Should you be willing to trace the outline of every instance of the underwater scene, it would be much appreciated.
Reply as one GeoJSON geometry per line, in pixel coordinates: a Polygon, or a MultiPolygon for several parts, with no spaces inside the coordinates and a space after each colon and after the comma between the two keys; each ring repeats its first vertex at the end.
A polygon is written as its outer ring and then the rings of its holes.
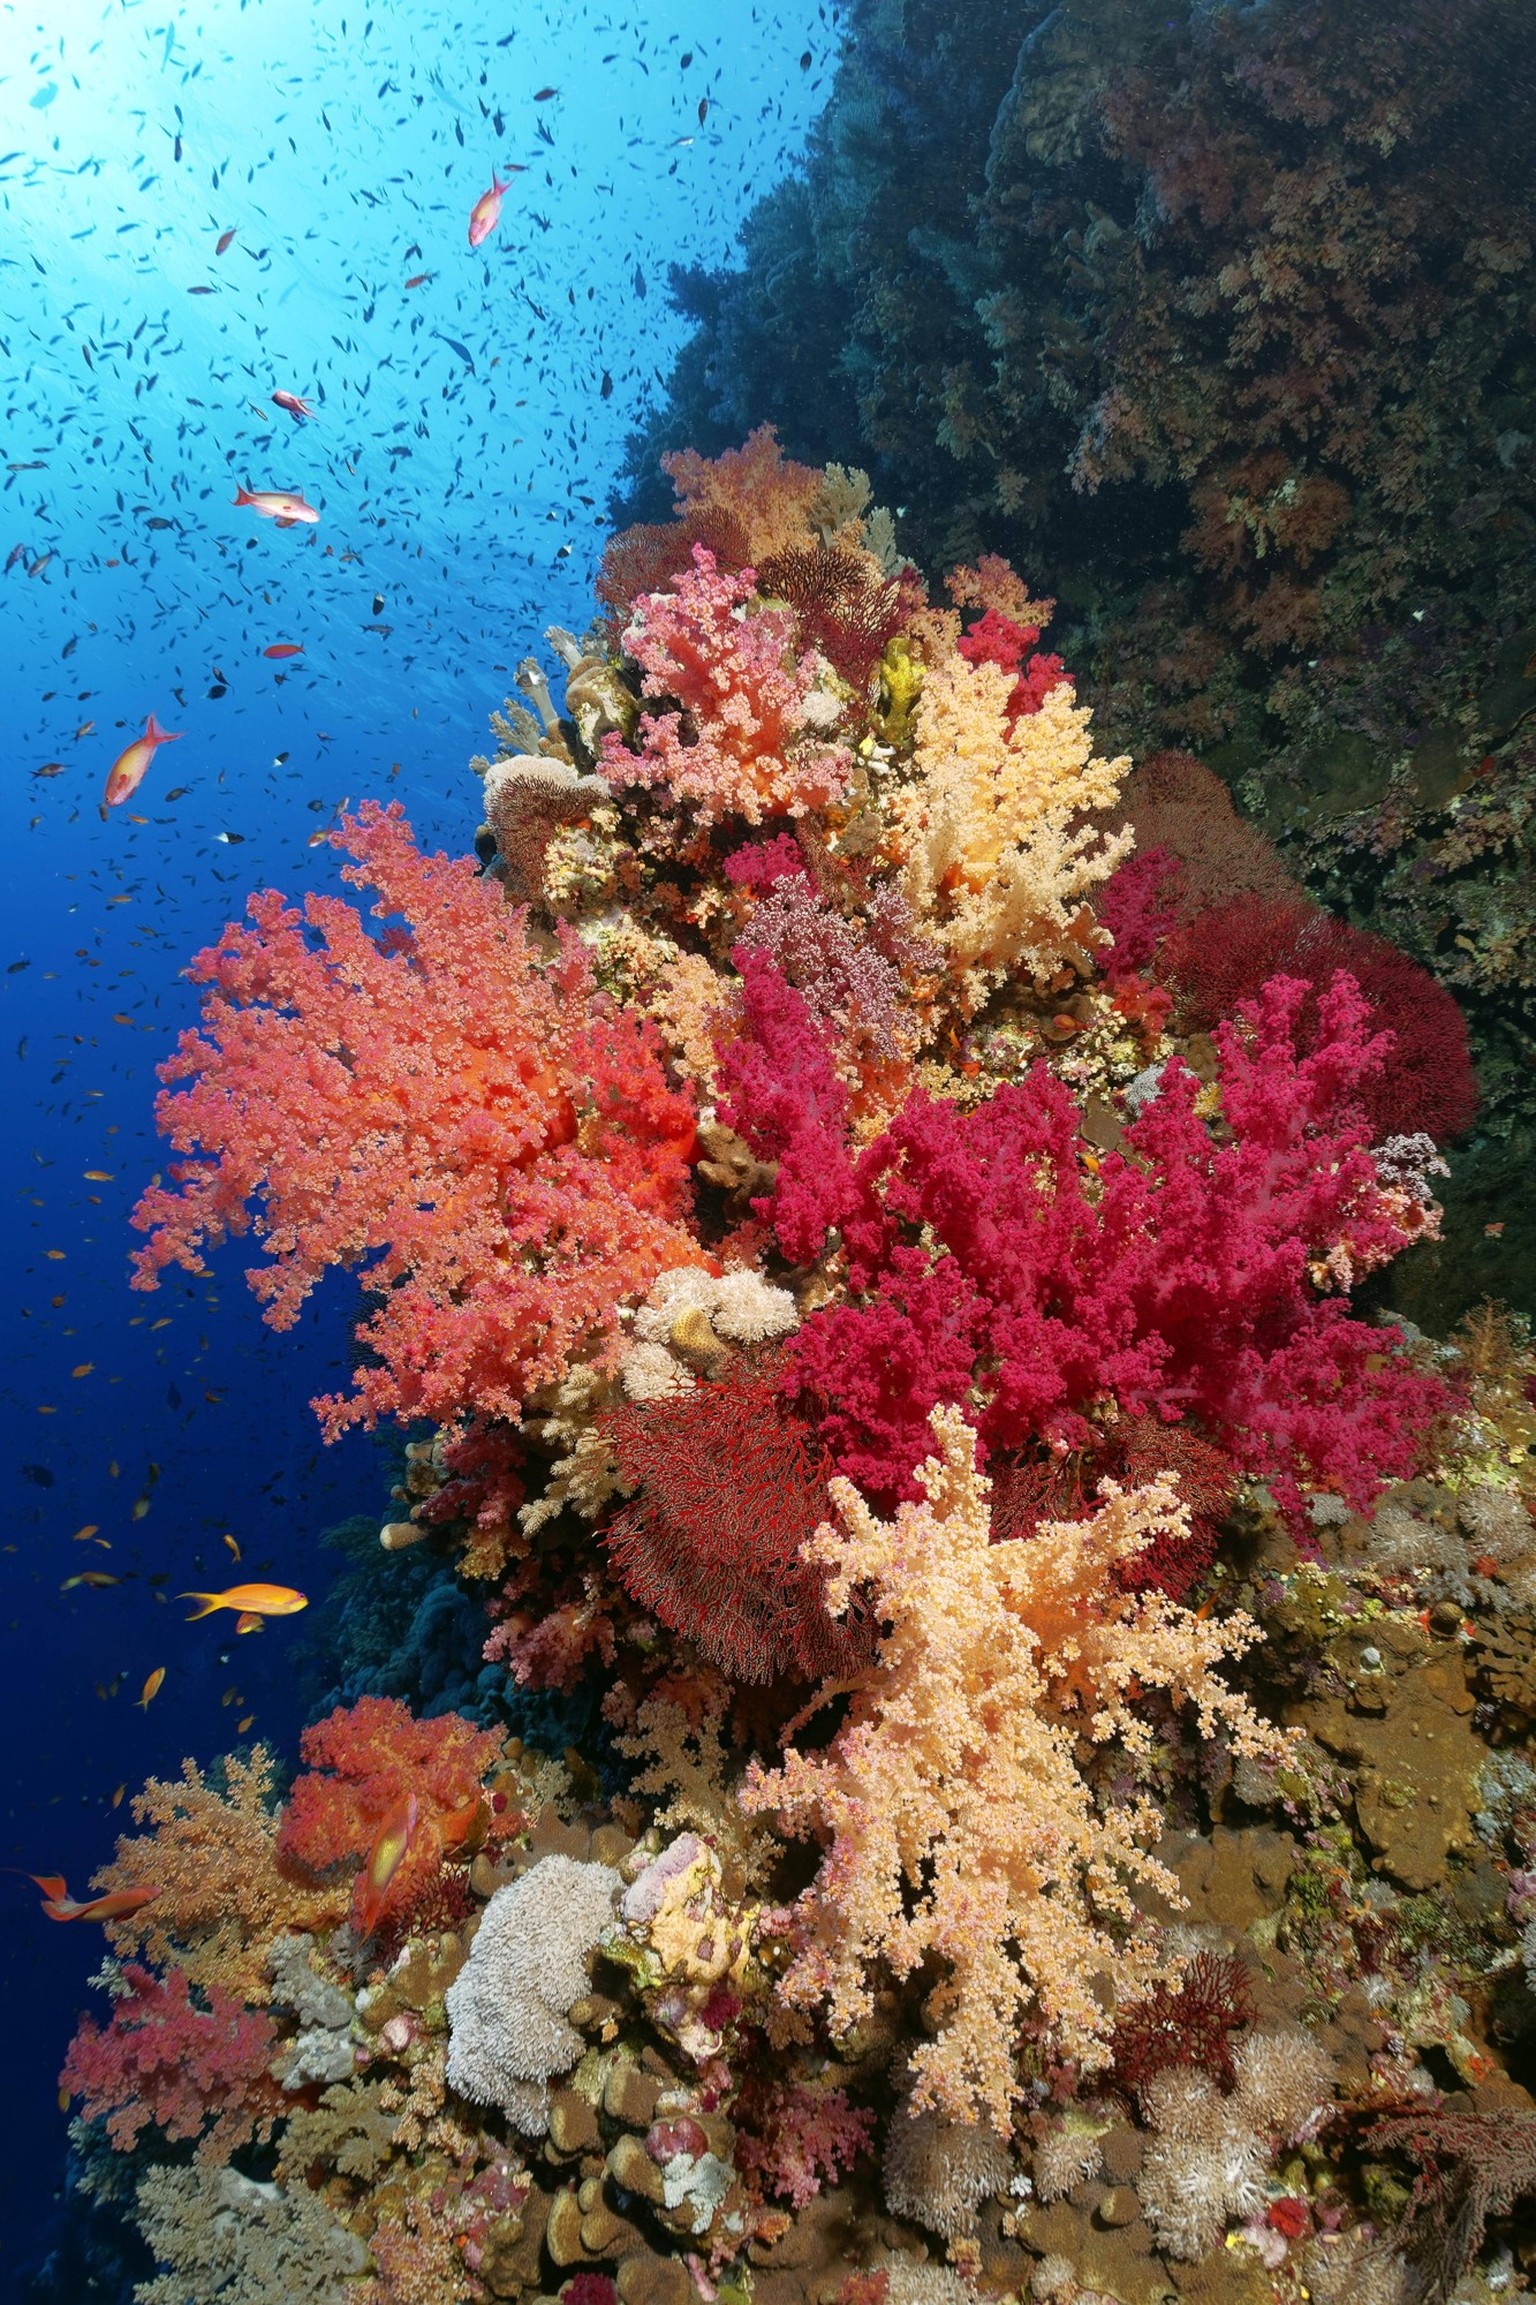
{"type": "Polygon", "coordinates": [[[0,677],[13,736],[5,789],[6,1527],[0,1948],[7,2024],[0,2283],[29,2305],[1536,2305],[1536,9],[1531,0],[374,0],[8,0],[0,13],[0,677]]]}

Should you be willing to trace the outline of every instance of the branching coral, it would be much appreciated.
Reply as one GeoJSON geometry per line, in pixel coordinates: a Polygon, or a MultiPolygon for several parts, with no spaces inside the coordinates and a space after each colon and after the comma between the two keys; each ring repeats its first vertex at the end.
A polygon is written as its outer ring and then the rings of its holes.
{"type": "Polygon", "coordinates": [[[632,1022],[603,1014],[578,949],[568,942],[554,971],[539,966],[521,923],[467,861],[419,855],[400,810],[366,804],[334,834],[348,882],[377,891],[376,914],[406,921],[375,939],[350,903],[314,895],[298,913],[272,892],[250,899],[251,928],[230,927],[191,969],[209,991],[202,1032],[188,1032],[165,1068],[158,1118],[181,1158],[173,1186],[151,1186],[135,1215],[150,1236],[135,1277],[146,1288],[170,1262],[202,1271],[202,1245],[249,1229],[255,1199],[272,1264],[250,1275],[273,1326],[287,1329],[326,1268],[359,1265],[378,1306],[358,1332],[371,1357],[351,1395],[317,1403],[328,1435],[385,1416],[517,1415],[526,1393],[583,1348],[612,1349],[614,1305],[697,1252],[677,1220],[686,1208],[692,1113],[666,1086],[652,1043],[632,1022]]]}
{"type": "Polygon", "coordinates": [[[94,1876],[94,1886],[104,1894],[153,1887],[155,1902],[108,1925],[109,1940],[120,1955],[141,1951],[153,1963],[180,1968],[201,1990],[217,1987],[259,2006],[271,1995],[266,1949],[279,1930],[313,1932],[335,1925],[346,1912],[347,1888],[307,1882],[282,1866],[276,1845],[275,1766],[272,1754],[258,1744],[247,1758],[231,1755],[220,1764],[221,1789],[188,1760],[179,1779],[149,1781],[131,1803],[135,1821],[150,1830],[118,1838],[114,1859],[94,1876]]]}
{"type": "MultiPolygon", "coordinates": [[[[1331,1287],[1392,1256],[1411,1235],[1366,1150],[1369,1128],[1355,1116],[1354,1091],[1381,1060],[1357,992],[1341,977],[1321,999],[1316,1047],[1298,1056],[1293,1033],[1306,986],[1276,979],[1243,1022],[1219,1029],[1224,1143],[1199,1118],[1199,1082],[1175,1066],[1090,1187],[1084,1180],[1075,1103],[1042,1068],[968,1115],[915,1096],[894,1125],[860,1155],[852,1191],[818,1147],[806,1188],[812,1208],[840,1214],[855,1297],[814,1314],[791,1346],[793,1369],[826,1411],[825,1428],[841,1469],[882,1494],[906,1493],[930,1408],[976,1384],[983,1396],[978,1427],[990,1451],[1038,1439],[1059,1450],[1096,1444],[1091,1412],[1109,1397],[1125,1412],[1198,1418],[1242,1466],[1269,1479],[1293,1508],[1301,1478],[1368,1502],[1383,1478],[1411,1470],[1418,1432],[1447,1394],[1391,1352],[1392,1336],[1353,1320],[1331,1287]]],[[[801,1190],[796,1141],[784,1131],[775,1205],[801,1190]]]]}
{"type": "Polygon", "coordinates": [[[284,2102],[268,2070],[277,2034],[270,2020],[213,1986],[207,1989],[207,2009],[195,2005],[186,1973],[173,1968],[161,1978],[135,1963],[125,1965],[110,2024],[104,2029],[84,2017],[70,2046],[61,2077],[62,2089],[81,2098],[84,2118],[104,2121],[114,2149],[130,2152],[144,2129],[154,2123],[170,2142],[195,2140],[202,2160],[219,2164],[253,2137],[267,2136],[284,2102]]]}
{"type": "Polygon", "coordinates": [[[966,1005],[974,1010],[1003,978],[1019,970],[1044,983],[1061,968],[1084,966],[1098,939],[1083,899],[1110,874],[1129,844],[1124,836],[1106,839],[1081,819],[1112,804],[1128,762],[1097,757],[1088,734],[1088,716],[1065,681],[1047,689],[1032,712],[1015,710],[1013,672],[985,659],[972,665],[958,654],[927,671],[917,716],[916,783],[893,797],[894,838],[915,912],[940,936],[958,974],[966,1005]]]}
{"type": "Polygon", "coordinates": [[[632,786],[661,787],[676,800],[692,803],[703,826],[733,815],[755,825],[768,815],[822,806],[848,782],[848,757],[826,742],[825,730],[838,717],[834,700],[830,714],[816,712],[819,659],[809,650],[791,662],[792,619],[782,610],[752,605],[755,589],[752,573],[722,575],[707,547],[698,546],[692,570],[676,578],[673,590],[643,597],[624,636],[625,647],[642,667],[647,697],[675,701],[683,710],[642,714],[635,750],[615,732],[604,738],[600,756],[602,773],[617,792],[632,786]]]}
{"type": "Polygon", "coordinates": [[[1031,1542],[992,1542],[987,1483],[974,1469],[975,1436],[956,1409],[933,1415],[938,1452],[920,1468],[923,1498],[883,1524],[845,1480],[832,1488],[842,1527],[825,1529],[807,1550],[829,1570],[828,1606],[842,1612],[863,1585],[880,1632],[876,1660],[825,1753],[789,1751],[779,1770],[751,1772],[743,1803],[828,1843],[817,1879],[795,1909],[784,1993],[802,2007],[826,2003],[834,2031],[844,2033],[869,2015],[877,1962],[903,1978],[933,1959],[941,1971],[926,2006],[933,2037],[913,2053],[913,2108],[1008,2127],[1018,2095],[1016,2048],[1023,2021],[1036,2012],[1059,2053],[1102,2066],[1111,2019],[1095,1983],[1108,1976],[1122,1993],[1154,1983],[1160,1960],[1133,1904],[1137,1885],[1175,1891],[1170,1875],[1146,1851],[1159,1826],[1144,1798],[1097,1810],[1074,1757],[1077,1737],[1145,1752],[1149,1736],[1130,1708],[1131,1687],[1163,1687],[1247,1751],[1270,1754],[1284,1747],[1214,1675],[1215,1664],[1254,1637],[1245,1622],[1201,1623],[1160,1598],[1130,1599],[1112,1582],[1113,1567],[1182,1517],[1174,1492],[1157,1486],[1130,1497],[1110,1489],[1094,1522],[1047,1526],[1031,1542]]]}

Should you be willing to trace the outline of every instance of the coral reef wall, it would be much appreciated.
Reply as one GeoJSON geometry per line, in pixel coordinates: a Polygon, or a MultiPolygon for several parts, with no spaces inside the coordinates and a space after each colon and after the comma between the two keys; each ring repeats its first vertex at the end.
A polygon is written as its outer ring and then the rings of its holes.
{"type": "Polygon", "coordinates": [[[1286,844],[1313,893],[1422,959],[1471,1009],[1486,1100],[1482,1134],[1450,1191],[1450,1250],[1417,1281],[1426,1306],[1493,1291],[1536,1296],[1536,1243],[1503,1206],[1528,1154],[1535,952],[1528,892],[1536,753],[1536,144],[1527,14],[1511,0],[1210,6],[1185,0],[976,0],[962,12],[921,0],[854,0],[843,66],[800,178],[777,189],[748,221],[739,272],[674,276],[673,295],[698,324],[650,428],[631,445],[627,517],[656,516],[660,450],[724,444],[766,419],[792,454],[862,462],[897,515],[902,548],[931,573],[998,549],[1059,594],[1058,634],[1110,748],[1193,747],[1286,844]]]}

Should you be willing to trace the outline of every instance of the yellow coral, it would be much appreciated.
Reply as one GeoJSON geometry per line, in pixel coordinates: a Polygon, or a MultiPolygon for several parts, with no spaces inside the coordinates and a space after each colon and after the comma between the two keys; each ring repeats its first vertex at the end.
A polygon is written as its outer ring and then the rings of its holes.
{"type": "Polygon", "coordinates": [[[936,1956],[943,1971],[925,2012],[934,2036],[914,2054],[914,2107],[1007,2128],[1018,2093],[1015,2052],[1024,2018],[1038,2013],[1051,2048],[1091,2069],[1103,2065],[1114,2000],[1140,1998],[1170,1968],[1132,1901],[1138,1883],[1180,1902],[1174,1879],[1146,1850],[1163,1825],[1156,1804],[1143,1796],[1100,1811],[1074,1757],[1077,1741],[1120,1738],[1133,1754],[1146,1752],[1149,1734],[1130,1708],[1139,1688],[1156,1687],[1196,1706],[1203,1728],[1224,1727],[1238,1751],[1273,1758],[1288,1749],[1211,1670],[1257,1636],[1247,1619],[1205,1623],[1161,1597],[1122,1594],[1110,1572],[1159,1536],[1187,1533],[1187,1514],[1166,1482],[1126,1495],[1109,1484],[1093,1521],[1046,1526],[1026,1541],[991,1541],[988,1481],[975,1470],[975,1437],[956,1408],[932,1417],[940,1452],[921,1469],[925,1498],[882,1523],[848,1481],[830,1484],[844,1530],[824,1526],[807,1551],[829,1568],[828,1605],[839,1614],[859,1587],[871,1593],[870,1617],[885,1625],[874,1669],[853,1692],[847,1717],[826,1752],[788,1750],[782,1769],[750,1772],[742,1804],[829,1844],[817,1878],[796,1907],[795,1951],[780,1990],[795,2008],[825,2002],[838,2035],[870,2016],[880,1962],[904,1978],[936,1956]]]}
{"type": "Polygon", "coordinates": [[[1096,757],[1089,733],[1090,715],[1065,681],[1047,694],[1038,711],[1007,719],[1014,676],[1000,667],[951,655],[928,669],[916,715],[915,783],[894,795],[891,806],[909,899],[940,933],[962,980],[964,1006],[973,1013],[1005,978],[1022,969],[1042,985],[1064,966],[1081,966],[1100,937],[1083,900],[1111,872],[1131,845],[1129,832],[1107,837],[1073,819],[1113,803],[1130,762],[1096,757]]]}
{"type": "Polygon", "coordinates": [[[104,1893],[150,1885],[160,1892],[152,1905],[107,1925],[108,1938],[118,1955],[142,1954],[158,1964],[178,1963],[198,1987],[218,1986],[255,2005],[267,2002],[273,1989],[266,1954],[279,1930],[311,1933],[335,1927],[346,1915],[351,1881],[328,1887],[303,1884],[280,1870],[275,1855],[275,1761],[259,1744],[246,1759],[231,1755],[222,1764],[225,1791],[218,1792],[189,1758],[178,1781],[149,1780],[132,1804],[135,1820],[150,1831],[119,1838],[114,1859],[94,1876],[93,1887],[104,1893]]]}

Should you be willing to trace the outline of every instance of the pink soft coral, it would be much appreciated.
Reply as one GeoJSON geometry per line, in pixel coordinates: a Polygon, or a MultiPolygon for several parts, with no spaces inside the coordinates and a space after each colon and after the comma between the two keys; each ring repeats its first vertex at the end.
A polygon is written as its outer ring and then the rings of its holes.
{"type": "Polygon", "coordinates": [[[742,1031],[720,1049],[720,1079],[729,1097],[720,1110],[727,1125],[739,1129],[760,1159],[781,1164],[773,1201],[756,1204],[761,1215],[771,1210],[780,1245],[792,1262],[809,1263],[817,1256],[827,1232],[854,1208],[853,1171],[845,1136],[849,1093],[837,1073],[828,1036],[815,1019],[804,996],[791,985],[767,953],[743,943],[731,955],[742,976],[742,1031]]]}
{"type": "Polygon", "coordinates": [[[271,890],[250,898],[251,927],[230,926],[187,972],[209,988],[200,1031],[186,1032],[166,1065],[156,1116],[179,1156],[172,1186],[152,1185],[134,1213],[151,1240],[138,1254],[135,1286],[150,1287],[170,1262],[201,1272],[203,1245],[257,1226],[273,1262],[248,1276],[274,1327],[287,1328],[327,1267],[360,1265],[378,1306],[357,1332],[375,1363],[359,1369],[354,1394],[316,1402],[328,1435],[385,1416],[452,1421],[470,1409],[516,1421],[529,1388],[557,1375],[579,1349],[615,1345],[615,1307],[697,1252],[683,1225],[693,1133],[692,1107],[667,1086],[651,1030],[605,1012],[574,937],[551,966],[538,962],[522,921],[469,860],[419,854],[401,810],[367,803],[334,834],[350,884],[377,891],[376,916],[405,920],[376,938],[348,901],[312,895],[298,912],[271,890]]]}
{"type": "Polygon", "coordinates": [[[764,816],[822,806],[847,784],[849,756],[819,740],[807,710],[819,667],[813,652],[791,661],[793,620],[786,611],[765,608],[743,613],[755,592],[754,572],[721,573],[712,552],[700,544],[692,551],[693,567],[675,578],[671,590],[638,598],[623,644],[643,669],[646,696],[684,708],[642,715],[637,752],[614,732],[604,738],[599,766],[613,787],[660,787],[695,806],[702,826],[734,814],[756,825],[764,816]]]}
{"type": "Polygon", "coordinates": [[[776,1197],[796,1213],[785,1252],[822,1245],[811,1220],[818,1209],[839,1209],[852,1296],[811,1316],[791,1347],[795,1375],[824,1411],[824,1429],[841,1470],[880,1495],[911,1496],[934,1405],[971,1396],[988,1450],[1092,1448],[1104,1412],[1196,1419],[1245,1471],[1264,1477],[1293,1512],[1305,1479],[1367,1505],[1382,1481],[1412,1470],[1416,1436],[1446,1399],[1443,1386],[1402,1359],[1397,1332],[1353,1320],[1337,1291],[1406,1244],[1401,1214],[1372,1161],[1358,1097],[1384,1053],[1356,987],[1343,976],[1320,999],[1316,1045],[1301,1057],[1293,1034],[1308,986],[1281,978],[1218,1035],[1226,1142],[1214,1137],[1197,1111],[1200,1083],[1176,1062],[1091,1187],[1080,1164],[1077,1107],[1043,1067],[967,1114],[917,1095],[828,1200],[831,1147],[784,1130],[776,1197]],[[801,1141],[816,1167],[803,1176],[801,1141]]]}
{"type": "Polygon", "coordinates": [[[196,2139],[200,2159],[219,2164],[254,2136],[266,2136],[286,2102],[268,2071],[278,2036],[270,2019],[214,1986],[206,1990],[206,2010],[193,2003],[187,1974],[174,1967],[162,1978],[132,1961],[121,1970],[123,1988],[106,2029],[82,2017],[61,2073],[61,2087],[81,2100],[86,2120],[103,2120],[114,2150],[132,2151],[142,2131],[153,2122],[172,2143],[196,2139]]]}

